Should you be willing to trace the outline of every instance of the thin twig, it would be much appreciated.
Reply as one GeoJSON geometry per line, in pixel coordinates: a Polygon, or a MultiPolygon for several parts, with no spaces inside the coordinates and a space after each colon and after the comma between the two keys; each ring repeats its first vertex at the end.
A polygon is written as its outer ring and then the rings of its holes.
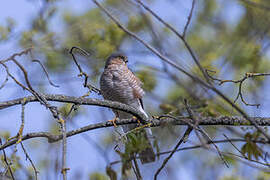
{"type": "Polygon", "coordinates": [[[192,131],[193,128],[189,126],[182,137],[172,151],[169,155],[163,162],[161,166],[156,172],[154,176],[154,180],[157,180],[157,177],[161,171],[165,166],[169,160],[173,155],[181,144],[187,139],[189,135],[192,131]]]}
{"type": "Polygon", "coordinates": [[[133,169],[136,176],[137,180],[142,180],[142,178],[138,164],[136,158],[133,159],[134,165],[135,167],[132,166],[133,169]]]}
{"type": "Polygon", "coordinates": [[[0,61],[0,63],[3,67],[4,65],[4,69],[5,67],[7,74],[8,72],[9,77],[11,77],[17,85],[18,85],[24,89],[22,90],[26,90],[31,91],[31,90],[18,81],[12,74],[11,75],[8,69],[8,66],[0,61]]]}
{"type": "MultiPolygon", "coordinates": [[[[194,130],[197,130],[202,133],[202,135],[206,137],[208,141],[214,142],[213,141],[209,135],[201,128],[198,126],[198,122],[199,122],[195,116],[194,118],[194,115],[192,111],[189,107],[186,100],[184,102],[188,113],[190,117],[193,121],[194,123],[195,121],[195,127],[198,128],[194,130]]],[[[221,159],[227,167],[229,167],[228,163],[227,163],[218,147],[215,143],[212,143],[216,149],[221,159]]],[[[202,146],[205,148],[206,148],[206,146],[202,146]]],[[[205,144],[204,142],[203,144],[205,144]]]]}
{"type": "Polygon", "coordinates": [[[18,133],[15,135],[17,136],[11,137],[7,140],[9,141],[13,139],[16,139],[16,145],[20,143],[22,140],[22,136],[24,128],[25,122],[25,102],[26,101],[22,100],[21,105],[21,123],[18,133]]]}
{"type": "Polygon", "coordinates": [[[66,121],[64,119],[60,119],[60,123],[62,131],[63,140],[62,141],[62,168],[61,172],[63,176],[63,180],[67,180],[67,171],[71,169],[69,168],[67,168],[66,158],[67,150],[67,140],[66,125],[66,121]]]}
{"type": "Polygon", "coordinates": [[[6,59],[0,61],[1,63],[5,63],[9,61],[14,59],[16,56],[20,56],[28,54],[32,49],[33,48],[28,48],[18,53],[15,53],[11,56],[6,59]]]}
{"type": "Polygon", "coordinates": [[[184,29],[182,37],[183,35],[183,38],[185,38],[186,32],[189,25],[192,17],[195,4],[195,0],[192,1],[192,6],[188,16],[187,24],[186,22],[184,29]]]}
{"type": "Polygon", "coordinates": [[[101,94],[99,89],[88,83],[88,81],[89,77],[88,77],[87,73],[85,73],[82,69],[80,65],[76,59],[74,54],[73,51],[74,49],[81,50],[79,51],[83,53],[83,55],[88,56],[91,54],[81,48],[75,46],[71,48],[69,52],[72,56],[74,62],[78,69],[80,73],[78,76],[84,76],[84,82],[83,86],[88,88],[90,92],[92,91],[100,95],[101,94]]]}
{"type": "Polygon", "coordinates": [[[35,59],[31,61],[34,62],[35,62],[39,64],[42,68],[50,84],[55,87],[60,87],[60,86],[55,84],[51,81],[48,73],[46,69],[42,63],[40,61],[36,59],[35,59]]]}
{"type": "Polygon", "coordinates": [[[184,103],[186,111],[188,112],[189,116],[193,122],[195,127],[196,127],[195,129],[195,133],[199,140],[200,140],[201,144],[206,145],[202,138],[196,129],[198,129],[196,128],[200,129],[198,126],[200,121],[199,120],[199,119],[195,117],[193,112],[188,104],[186,99],[184,99],[184,103]]]}
{"type": "MultiPolygon", "coordinates": [[[[10,164],[7,159],[6,154],[4,149],[2,149],[4,158],[4,161],[7,167],[9,172],[12,179],[13,180],[15,180],[12,170],[10,166],[10,164]]],[[[2,147],[2,140],[0,137],[0,144],[2,147]]]]}
{"type": "MultiPolygon", "coordinates": [[[[217,151],[220,158],[223,162],[228,169],[229,167],[228,162],[226,161],[223,155],[218,147],[215,143],[212,143],[212,144],[215,148],[217,151]]],[[[213,142],[212,138],[202,129],[200,127],[201,131],[200,131],[208,140],[209,141],[213,142]]]]}
{"type": "Polygon", "coordinates": [[[27,152],[22,142],[20,142],[21,146],[26,157],[26,160],[29,160],[32,167],[34,171],[35,175],[35,180],[38,180],[38,173],[39,173],[36,168],[34,163],[33,162],[31,158],[27,152]]]}
{"type": "Polygon", "coordinates": [[[224,136],[230,143],[240,154],[246,158],[247,158],[245,154],[236,147],[232,142],[226,135],[227,134],[223,134],[224,136]]]}
{"type": "Polygon", "coordinates": [[[245,73],[245,76],[242,78],[238,80],[224,80],[216,78],[209,74],[209,72],[215,73],[215,71],[209,70],[207,68],[206,72],[210,79],[213,79],[211,80],[219,82],[219,85],[221,85],[225,83],[229,82],[237,84],[239,84],[237,96],[234,101],[235,102],[237,101],[240,96],[241,100],[245,105],[250,106],[256,106],[257,108],[261,105],[259,104],[251,104],[246,102],[243,97],[242,90],[242,86],[245,80],[250,79],[248,78],[252,78],[264,76],[270,76],[270,73],[245,73]]]}
{"type": "MultiPolygon", "coordinates": [[[[8,81],[9,74],[9,70],[6,68],[5,67],[6,73],[6,77],[3,83],[1,84],[0,89],[1,89],[5,86],[8,81]]],[[[0,62],[0,64],[4,64],[2,63],[0,62]]]]}
{"type": "MultiPolygon", "coordinates": [[[[199,68],[203,75],[207,81],[208,83],[209,81],[209,79],[207,75],[195,54],[190,46],[185,39],[183,35],[182,35],[172,26],[165,21],[159,16],[140,0],[136,0],[140,5],[152,15],[159,21],[163,24],[175,34],[180,39],[181,39],[191,56],[195,63],[199,68]]],[[[193,8],[192,11],[193,13],[193,8]]]]}
{"type": "Polygon", "coordinates": [[[21,125],[19,131],[17,135],[17,139],[18,139],[16,144],[20,143],[21,141],[22,136],[24,128],[25,122],[25,101],[22,101],[22,103],[21,108],[22,106],[21,113],[21,125]]]}

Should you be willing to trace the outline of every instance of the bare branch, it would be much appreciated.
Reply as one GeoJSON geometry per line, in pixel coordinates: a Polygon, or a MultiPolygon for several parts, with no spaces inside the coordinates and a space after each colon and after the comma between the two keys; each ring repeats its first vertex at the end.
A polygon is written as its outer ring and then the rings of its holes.
{"type": "Polygon", "coordinates": [[[67,168],[66,162],[67,146],[67,138],[66,125],[66,121],[64,119],[60,119],[60,123],[62,132],[62,140],[63,138],[62,145],[62,168],[61,172],[63,176],[63,180],[67,180],[67,171],[71,169],[69,168],[67,168]]]}
{"type": "Polygon", "coordinates": [[[209,72],[211,72],[215,73],[215,71],[210,70],[206,70],[206,72],[210,79],[214,80],[215,81],[219,82],[219,85],[221,85],[225,83],[229,82],[237,84],[239,83],[238,93],[237,96],[234,101],[235,102],[237,101],[240,96],[241,100],[245,105],[250,106],[256,106],[257,108],[261,105],[259,104],[251,104],[246,102],[243,97],[242,90],[242,85],[246,79],[252,78],[264,76],[269,76],[270,74],[270,73],[245,73],[245,75],[242,79],[236,80],[224,80],[216,78],[210,75],[209,72]]]}
{"type": "MultiPolygon", "coordinates": [[[[209,135],[201,128],[198,126],[199,122],[199,119],[198,118],[194,116],[194,114],[187,103],[186,99],[185,102],[184,100],[185,106],[190,117],[193,121],[194,123],[195,121],[195,125],[197,129],[195,129],[195,130],[199,129],[197,130],[202,133],[202,134],[208,141],[213,142],[213,141],[209,135]]],[[[214,143],[212,143],[217,151],[219,156],[223,162],[226,166],[227,167],[229,167],[227,162],[225,160],[217,145],[214,143]]],[[[197,133],[197,135],[199,138],[200,140],[200,137],[197,133]]],[[[202,146],[205,148],[206,148],[206,146],[202,146]]],[[[197,132],[196,130],[195,132],[197,132]]],[[[204,142],[203,144],[205,144],[204,142]]]]}
{"type": "Polygon", "coordinates": [[[5,67],[7,74],[8,72],[9,77],[11,77],[14,81],[14,82],[25,90],[27,90],[31,92],[31,90],[18,81],[12,74],[11,75],[8,69],[8,66],[0,61],[0,63],[3,67],[4,65],[4,69],[5,67]]]}
{"type": "Polygon", "coordinates": [[[136,167],[134,167],[132,166],[133,169],[136,176],[136,179],[138,180],[142,180],[142,178],[139,167],[137,161],[135,157],[133,157],[134,166],[136,167]]]}
{"type": "Polygon", "coordinates": [[[20,143],[24,153],[26,157],[26,161],[28,159],[30,162],[35,174],[35,180],[38,180],[38,173],[39,173],[36,168],[31,158],[27,152],[22,142],[20,143]]]}
{"type": "Polygon", "coordinates": [[[84,76],[84,82],[83,86],[88,88],[90,92],[93,91],[96,93],[101,94],[99,89],[88,83],[88,81],[89,77],[88,77],[87,73],[85,73],[82,69],[80,65],[76,59],[74,54],[73,51],[75,49],[77,49],[81,51],[84,55],[89,56],[90,54],[86,51],[78,47],[75,47],[75,46],[71,48],[69,52],[72,56],[73,60],[75,63],[80,73],[78,76],[84,76]]]}
{"type": "Polygon", "coordinates": [[[169,160],[173,155],[181,144],[187,139],[189,135],[192,131],[193,128],[189,126],[188,127],[184,134],[177,144],[169,155],[163,162],[161,166],[156,172],[154,176],[154,180],[157,180],[157,177],[161,171],[165,166],[169,160]]]}
{"type": "Polygon", "coordinates": [[[42,68],[50,84],[55,87],[60,87],[60,86],[55,84],[51,81],[48,73],[46,69],[40,61],[36,59],[32,60],[32,62],[35,62],[39,64],[42,68]]]}
{"type": "MultiPolygon", "coordinates": [[[[199,68],[203,75],[207,81],[208,83],[209,81],[209,79],[204,69],[197,58],[191,47],[187,42],[184,37],[184,35],[182,35],[173,27],[165,21],[153,11],[146,5],[140,0],[136,0],[141,6],[151,14],[159,21],[163,24],[174,33],[175,33],[175,35],[181,39],[191,56],[195,63],[199,68]]],[[[193,9],[192,10],[193,12],[193,9]]]]}
{"type": "Polygon", "coordinates": [[[189,14],[188,17],[187,23],[186,23],[184,28],[183,35],[182,34],[183,38],[185,38],[186,32],[189,25],[192,17],[195,4],[195,0],[192,1],[192,6],[189,14]]]}
{"type": "MultiPolygon", "coordinates": [[[[1,90],[6,84],[8,82],[9,72],[8,68],[5,68],[6,72],[6,77],[3,83],[1,84],[0,89],[1,90]]],[[[4,65],[2,64],[4,63],[0,62],[1,65],[4,65]]]]}
{"type": "MultiPolygon", "coordinates": [[[[4,158],[4,161],[7,167],[9,172],[12,179],[13,180],[15,180],[12,170],[10,166],[10,164],[7,159],[6,154],[4,149],[2,149],[4,158]]],[[[2,147],[2,141],[0,137],[0,144],[2,147]]]]}
{"type": "Polygon", "coordinates": [[[6,59],[0,61],[0,63],[5,63],[11,60],[15,60],[13,59],[17,56],[20,56],[28,54],[32,49],[33,48],[29,48],[27,49],[26,49],[18,53],[15,53],[11,56],[6,59]]]}
{"type": "Polygon", "coordinates": [[[234,142],[229,141],[231,140],[225,135],[227,134],[223,134],[224,136],[230,143],[239,153],[245,157],[246,157],[244,153],[237,148],[233,143],[234,142]]]}

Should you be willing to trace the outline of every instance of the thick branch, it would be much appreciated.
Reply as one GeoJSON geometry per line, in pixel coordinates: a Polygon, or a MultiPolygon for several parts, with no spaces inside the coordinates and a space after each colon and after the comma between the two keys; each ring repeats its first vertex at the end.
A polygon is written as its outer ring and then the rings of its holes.
{"type": "MultiPolygon", "coordinates": [[[[130,113],[139,118],[143,121],[147,121],[147,119],[144,114],[135,108],[122,103],[105,100],[90,98],[86,98],[61,95],[54,95],[44,94],[43,97],[48,101],[53,101],[67,103],[73,103],[79,105],[91,105],[107,107],[115,109],[124,111],[130,113]]],[[[0,102],[0,110],[3,109],[16,105],[21,104],[21,102],[26,102],[24,103],[33,102],[38,102],[38,99],[34,96],[30,96],[26,97],[13,100],[2,102],[0,102]]]]}
{"type": "MultiPolygon", "coordinates": [[[[247,126],[251,125],[245,118],[241,117],[235,117],[221,116],[216,118],[214,117],[197,117],[201,120],[200,121],[199,125],[205,125],[210,126],[208,125],[235,126],[247,126]]],[[[66,133],[67,137],[70,137],[78,134],[96,129],[105,128],[113,126],[112,122],[107,121],[107,122],[88,125],[78,129],[70,131],[66,133]]],[[[188,117],[179,117],[178,119],[174,118],[168,118],[160,120],[156,119],[152,120],[151,125],[153,127],[157,127],[165,124],[180,125],[186,125],[188,124],[184,122],[187,121],[191,122],[192,120],[188,117]]],[[[22,141],[29,139],[36,138],[40,137],[47,138],[49,143],[51,143],[56,142],[62,140],[63,135],[56,135],[46,132],[40,132],[36,133],[29,133],[21,137],[22,141]]],[[[256,122],[258,125],[263,126],[270,126],[270,117],[266,118],[257,117],[253,117],[252,120],[256,122]]],[[[116,121],[117,126],[118,125],[133,124],[137,123],[137,119],[124,119],[126,120],[116,121]]],[[[4,149],[10,146],[15,144],[17,140],[15,139],[10,141],[9,141],[4,144],[0,146],[0,150],[4,149]]]]}

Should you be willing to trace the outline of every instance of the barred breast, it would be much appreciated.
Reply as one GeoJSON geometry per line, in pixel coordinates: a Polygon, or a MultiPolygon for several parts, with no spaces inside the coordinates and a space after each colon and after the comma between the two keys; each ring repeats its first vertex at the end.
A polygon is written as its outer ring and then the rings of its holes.
{"type": "Polygon", "coordinates": [[[102,94],[104,98],[109,100],[116,101],[131,105],[137,99],[142,97],[144,93],[142,88],[141,87],[141,83],[139,79],[127,68],[128,67],[123,65],[121,66],[111,65],[106,68],[105,68],[100,80],[100,86],[102,94]]]}

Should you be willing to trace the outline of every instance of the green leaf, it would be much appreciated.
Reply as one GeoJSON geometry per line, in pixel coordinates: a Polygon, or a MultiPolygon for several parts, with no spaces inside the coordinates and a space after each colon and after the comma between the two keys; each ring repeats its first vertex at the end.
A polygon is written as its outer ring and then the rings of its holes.
{"type": "Polygon", "coordinates": [[[259,137],[259,133],[257,132],[256,132],[252,134],[251,133],[247,133],[245,134],[245,138],[247,142],[242,146],[241,151],[243,154],[247,155],[248,159],[251,160],[253,156],[256,160],[258,160],[260,156],[261,157],[263,156],[262,151],[258,145],[251,140],[255,140],[259,137]]]}

